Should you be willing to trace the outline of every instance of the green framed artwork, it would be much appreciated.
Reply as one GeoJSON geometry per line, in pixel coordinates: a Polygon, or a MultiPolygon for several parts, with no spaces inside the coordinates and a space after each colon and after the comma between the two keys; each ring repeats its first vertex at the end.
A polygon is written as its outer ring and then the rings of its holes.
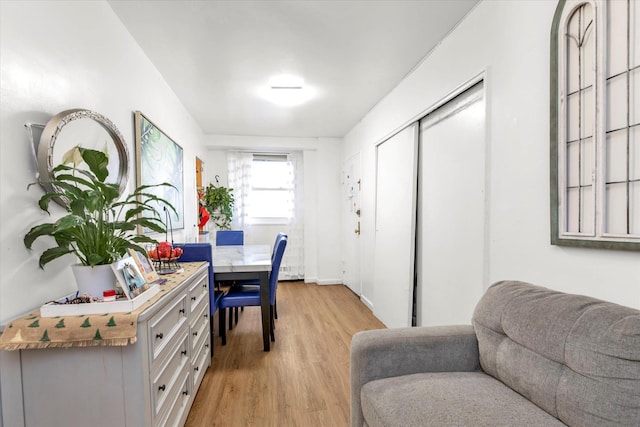
{"type": "MultiPolygon", "coordinates": [[[[156,206],[157,210],[168,216],[169,220],[163,219],[166,223],[167,230],[184,228],[184,197],[183,174],[183,149],[173,140],[139,111],[135,111],[134,118],[137,166],[137,185],[151,185],[165,183],[171,183],[175,188],[167,186],[153,188],[148,191],[168,201],[175,208],[177,215],[169,209],[165,210],[163,206],[156,206]]],[[[150,230],[143,230],[140,232],[147,232],[150,230]]]]}

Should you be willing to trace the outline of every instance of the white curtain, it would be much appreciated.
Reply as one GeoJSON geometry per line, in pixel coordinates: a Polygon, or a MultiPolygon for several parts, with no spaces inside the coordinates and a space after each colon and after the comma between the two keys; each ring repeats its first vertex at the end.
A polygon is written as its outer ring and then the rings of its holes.
{"type": "Polygon", "coordinates": [[[293,188],[293,211],[289,217],[288,222],[285,227],[285,232],[288,236],[288,241],[282,263],[281,274],[281,278],[287,280],[297,280],[304,279],[304,242],[303,238],[304,234],[303,207],[304,198],[303,185],[304,181],[303,166],[303,157],[301,152],[294,152],[289,154],[287,160],[292,166],[293,175],[290,177],[293,188]]]}
{"type": "Polygon", "coordinates": [[[303,195],[304,181],[302,152],[293,152],[287,155],[287,162],[292,166],[288,184],[293,190],[293,202],[288,204],[291,210],[287,215],[287,218],[276,224],[270,223],[261,223],[249,217],[249,209],[252,175],[253,153],[247,152],[228,152],[228,179],[229,185],[233,190],[235,201],[232,229],[241,229],[245,231],[245,241],[250,234],[259,235],[273,229],[273,241],[260,243],[274,245],[275,235],[281,231],[288,235],[288,243],[281,265],[279,276],[279,280],[299,280],[304,279],[304,248],[303,195]]]}
{"type": "Polygon", "coordinates": [[[228,161],[228,181],[229,187],[233,189],[234,200],[235,200],[233,212],[232,229],[245,229],[245,225],[248,224],[247,217],[249,211],[248,206],[249,199],[248,196],[251,190],[251,172],[253,157],[253,153],[239,152],[229,152],[227,157],[228,161]]]}

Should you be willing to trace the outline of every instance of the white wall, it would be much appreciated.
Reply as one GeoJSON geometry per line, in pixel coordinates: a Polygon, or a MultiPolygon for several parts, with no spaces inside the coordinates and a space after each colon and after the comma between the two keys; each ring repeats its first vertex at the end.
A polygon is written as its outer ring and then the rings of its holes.
{"type": "MultiPolygon", "coordinates": [[[[553,15],[557,4],[556,0],[508,1],[484,0],[476,6],[460,25],[408,76],[355,127],[345,137],[344,160],[360,150],[362,157],[362,233],[363,267],[373,258],[374,238],[375,144],[413,120],[421,116],[458,87],[478,74],[486,72],[487,114],[487,205],[489,218],[486,245],[488,249],[485,288],[495,281],[506,279],[524,280],[563,291],[584,294],[630,306],[640,308],[640,253],[632,252],[569,248],[550,245],[549,189],[549,37],[553,15]]],[[[362,296],[364,301],[375,301],[373,284],[372,269],[362,268],[362,296]]],[[[449,269],[460,268],[452,258],[449,269]]]]}
{"type": "MultiPolygon", "coordinates": [[[[135,186],[136,169],[133,121],[133,110],[140,110],[184,148],[185,224],[196,224],[195,156],[204,157],[203,136],[201,131],[105,1],[55,1],[27,2],[3,0],[0,4],[0,61],[2,98],[0,115],[0,323],[37,307],[47,301],[75,291],[75,283],[69,265],[75,261],[70,255],[47,265],[44,271],[38,268],[38,257],[46,245],[38,240],[31,253],[23,246],[23,236],[31,227],[47,218],[36,205],[42,191],[38,186],[26,191],[27,185],[34,181],[35,168],[24,125],[28,122],[45,124],[54,114],[70,108],[85,108],[99,112],[112,120],[124,136],[129,150],[129,190],[135,186]]],[[[61,215],[61,208],[55,206],[53,217],[61,215]]],[[[181,233],[176,231],[174,237],[177,242],[181,233]]]]}
{"type": "MultiPolygon", "coordinates": [[[[299,150],[303,151],[304,183],[304,240],[305,282],[313,282],[321,284],[335,284],[342,283],[342,242],[339,235],[341,216],[341,198],[340,173],[342,140],[337,138],[289,138],[242,136],[208,135],[205,139],[205,143],[209,149],[205,158],[205,185],[214,181],[215,175],[219,175],[221,184],[227,185],[227,176],[226,151],[232,149],[250,151],[276,151],[299,150]]],[[[263,244],[273,244],[273,239],[278,230],[277,226],[252,226],[246,237],[248,243],[263,244]]]]}

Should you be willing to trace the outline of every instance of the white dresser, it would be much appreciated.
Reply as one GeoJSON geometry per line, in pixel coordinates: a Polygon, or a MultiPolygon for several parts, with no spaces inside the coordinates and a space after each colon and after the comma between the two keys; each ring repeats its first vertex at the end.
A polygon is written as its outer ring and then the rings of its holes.
{"type": "Polygon", "coordinates": [[[135,427],[150,426],[180,426],[184,423],[206,370],[211,364],[209,297],[207,263],[189,263],[195,265],[181,283],[166,292],[138,316],[137,342],[123,347],[81,347],[20,350],[24,420],[24,426],[77,426],[104,427],[125,426],[135,427]]]}

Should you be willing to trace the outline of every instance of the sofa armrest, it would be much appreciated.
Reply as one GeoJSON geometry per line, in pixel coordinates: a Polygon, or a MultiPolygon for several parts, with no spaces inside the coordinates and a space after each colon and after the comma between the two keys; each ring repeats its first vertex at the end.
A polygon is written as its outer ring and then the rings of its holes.
{"type": "Polygon", "coordinates": [[[355,334],[352,339],[350,357],[351,427],[359,427],[363,425],[363,416],[361,406],[361,387],[372,380],[426,372],[447,372],[474,371],[479,369],[478,345],[473,326],[469,325],[448,326],[418,327],[363,331],[355,334]]]}

